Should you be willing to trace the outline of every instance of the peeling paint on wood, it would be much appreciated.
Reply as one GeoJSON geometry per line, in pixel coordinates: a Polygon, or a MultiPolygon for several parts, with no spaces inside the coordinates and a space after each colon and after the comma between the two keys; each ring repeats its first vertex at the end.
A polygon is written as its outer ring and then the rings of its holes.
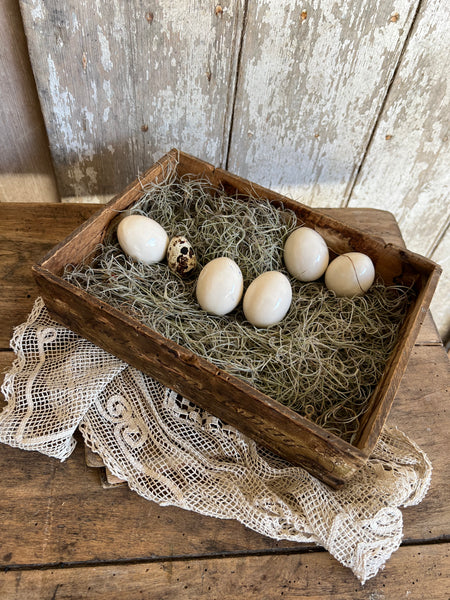
{"type": "Polygon", "coordinates": [[[271,187],[307,204],[318,206],[340,206],[359,166],[413,18],[417,2],[406,0],[381,0],[376,6],[369,0],[350,3],[345,0],[313,0],[307,3],[263,1],[250,4],[243,47],[229,161],[230,170],[271,187]],[[389,21],[394,8],[401,15],[396,23],[389,21]]]}
{"type": "Polygon", "coordinates": [[[384,208],[395,214],[408,248],[432,258],[445,268],[432,306],[434,317],[443,336],[450,327],[450,285],[449,270],[450,242],[447,228],[450,217],[450,148],[449,144],[450,96],[448,61],[450,54],[450,4],[438,0],[428,0],[423,3],[388,96],[348,205],[384,208]]]}
{"type": "Polygon", "coordinates": [[[58,197],[51,159],[43,120],[27,50],[27,46],[19,9],[16,0],[3,0],[0,4],[0,119],[1,126],[0,145],[0,201],[57,202],[58,197]]]}
{"type": "Polygon", "coordinates": [[[235,1],[231,7],[223,6],[222,15],[217,19],[215,3],[191,0],[176,3],[159,0],[148,6],[139,1],[106,3],[95,0],[70,0],[63,4],[54,0],[20,0],[34,71],[47,128],[61,196],[81,196],[113,193],[119,191],[168,149],[176,146],[216,164],[224,164],[231,116],[232,98],[237,70],[237,54],[242,25],[244,0],[235,1]]]}
{"type": "Polygon", "coordinates": [[[386,208],[395,214],[401,228],[406,244],[413,250],[429,256],[433,249],[436,236],[441,235],[438,224],[443,228],[450,213],[450,147],[448,142],[450,119],[450,88],[448,80],[448,59],[450,55],[450,5],[439,0],[431,0],[424,5],[418,18],[376,128],[373,139],[350,199],[349,206],[373,206],[375,201],[377,208],[386,208]]]}

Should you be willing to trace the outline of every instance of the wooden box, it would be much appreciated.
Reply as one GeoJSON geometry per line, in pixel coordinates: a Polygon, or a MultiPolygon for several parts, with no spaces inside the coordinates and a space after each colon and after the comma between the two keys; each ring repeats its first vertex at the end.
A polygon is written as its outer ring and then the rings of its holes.
{"type": "Polygon", "coordinates": [[[383,242],[285,197],[186,154],[172,150],[135,182],[76,230],[33,268],[40,292],[52,316],[59,322],[201,406],[294,464],[300,465],[331,486],[337,487],[346,481],[365,463],[375,444],[388,414],[418,332],[433,294],[440,272],[437,265],[419,255],[383,242]],[[76,264],[92,254],[119,210],[125,210],[142,196],[142,186],[161,177],[175,160],[179,175],[192,174],[208,178],[215,185],[222,184],[227,192],[238,193],[243,200],[250,195],[268,199],[276,205],[292,209],[302,223],[317,230],[326,240],[331,252],[338,254],[351,251],[362,251],[372,258],[377,272],[387,284],[400,283],[413,286],[418,294],[401,328],[397,345],[388,362],[383,375],[371,397],[368,408],[361,422],[356,442],[352,445],[318,426],[276,401],[152,330],[128,315],[110,306],[62,279],[61,275],[66,264],[76,264]]]}

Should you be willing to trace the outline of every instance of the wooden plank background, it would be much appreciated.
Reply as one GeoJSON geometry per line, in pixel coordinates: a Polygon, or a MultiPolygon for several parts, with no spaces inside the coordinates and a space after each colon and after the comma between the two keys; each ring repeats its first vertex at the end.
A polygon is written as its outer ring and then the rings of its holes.
{"type": "Polygon", "coordinates": [[[309,205],[338,207],[344,205],[347,193],[362,158],[413,19],[416,1],[400,0],[397,7],[403,15],[401,21],[391,22],[392,4],[391,0],[380,0],[375,8],[372,0],[362,0],[350,3],[345,0],[315,0],[306,9],[304,3],[263,1],[249,4],[248,21],[242,51],[228,167],[239,174],[264,184],[309,205]]]}
{"type": "MultiPolygon", "coordinates": [[[[89,0],[14,0],[20,3],[35,80],[49,141],[60,198],[101,201],[116,193],[173,145],[316,207],[369,206],[393,211],[400,224],[408,247],[447,265],[449,256],[448,225],[450,220],[448,127],[449,101],[448,71],[450,6],[441,0],[359,0],[349,3],[344,0],[311,0],[307,2],[280,0],[179,1],[157,0],[151,3],[89,0]]],[[[444,338],[450,330],[450,281],[446,268],[431,308],[444,338]]]]}
{"type": "Polygon", "coordinates": [[[148,5],[140,0],[107,3],[90,0],[70,0],[62,5],[59,1],[24,0],[21,4],[37,86],[48,131],[59,189],[62,196],[93,196],[117,193],[173,145],[217,164],[223,164],[231,118],[230,92],[234,89],[237,72],[237,57],[243,21],[243,1],[235,1],[231,10],[216,15],[215,4],[188,0],[181,2],[155,1],[148,5]]]}
{"type": "Polygon", "coordinates": [[[26,201],[57,202],[58,198],[46,132],[30,63],[19,7],[17,0],[0,0],[0,154],[0,202],[11,201],[26,201]]]}

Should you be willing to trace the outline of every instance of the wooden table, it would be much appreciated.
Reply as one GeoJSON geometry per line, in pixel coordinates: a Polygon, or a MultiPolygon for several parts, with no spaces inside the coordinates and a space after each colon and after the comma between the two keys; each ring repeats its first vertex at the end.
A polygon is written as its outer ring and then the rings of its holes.
{"type": "MultiPolygon", "coordinates": [[[[140,497],[125,487],[102,489],[97,470],[86,466],[82,442],[65,464],[41,455],[0,445],[0,564],[0,599],[88,599],[139,598],[189,600],[202,598],[228,600],[239,598],[265,600],[279,598],[388,599],[449,598],[449,483],[448,436],[450,429],[448,405],[448,361],[429,313],[421,330],[389,419],[419,444],[432,460],[434,469],[431,488],[420,506],[404,509],[404,542],[382,571],[362,587],[354,576],[322,549],[313,545],[274,541],[247,529],[236,521],[221,521],[172,507],[161,507],[140,497]]],[[[92,205],[72,205],[0,204],[0,315],[0,372],[8,370],[14,356],[8,348],[13,327],[25,319],[37,295],[29,266],[98,208],[92,205]]],[[[333,209],[325,212],[393,242],[401,243],[401,235],[391,213],[367,209],[333,209]]]]}

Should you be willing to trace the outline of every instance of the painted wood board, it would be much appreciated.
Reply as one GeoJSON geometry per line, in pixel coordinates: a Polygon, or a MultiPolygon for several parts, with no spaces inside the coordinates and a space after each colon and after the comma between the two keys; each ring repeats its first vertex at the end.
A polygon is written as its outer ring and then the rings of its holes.
{"type": "MultiPolygon", "coordinates": [[[[450,219],[450,147],[449,143],[450,95],[448,58],[450,54],[450,3],[438,0],[426,0],[422,4],[390,90],[348,204],[350,206],[374,206],[388,209],[396,216],[408,248],[448,265],[450,251],[449,235],[445,235],[450,219]]],[[[433,304],[436,321],[443,336],[450,330],[450,279],[447,271],[442,277],[433,304]]]]}
{"type": "Polygon", "coordinates": [[[341,206],[361,161],[415,13],[417,2],[381,0],[376,7],[368,0],[350,3],[343,0],[314,0],[307,3],[266,0],[249,5],[241,59],[228,166],[231,171],[313,206],[341,206]]]}
{"type": "Polygon", "coordinates": [[[450,573],[449,551],[447,544],[402,547],[391,557],[384,569],[362,586],[353,574],[325,552],[302,553],[296,552],[288,555],[234,556],[185,560],[143,561],[136,564],[127,563],[83,565],[73,567],[24,570],[8,570],[0,575],[0,591],[4,600],[16,600],[42,598],[77,600],[88,598],[92,600],[118,600],[122,598],[151,598],[169,600],[218,600],[236,600],[239,596],[249,600],[297,599],[332,600],[388,600],[435,598],[447,598],[450,573]]]}
{"type": "Polygon", "coordinates": [[[48,142],[27,50],[26,41],[17,0],[1,0],[0,7],[0,119],[1,126],[0,145],[0,202],[20,201],[31,202],[57,202],[58,198],[48,142]]]}
{"type": "Polygon", "coordinates": [[[219,165],[224,164],[237,66],[237,51],[243,19],[243,0],[237,0],[218,13],[214,2],[187,0],[180,3],[158,0],[147,5],[138,0],[106,3],[95,0],[70,0],[62,4],[56,0],[20,0],[33,68],[48,133],[61,197],[115,194],[174,145],[219,165]]]}
{"type": "Polygon", "coordinates": [[[450,53],[450,4],[439,0],[426,0],[421,7],[378,122],[370,146],[348,203],[349,206],[374,206],[387,208],[395,215],[403,234],[407,247],[426,256],[430,256],[450,217],[450,146],[449,142],[450,106],[450,94],[448,60],[450,53]]]}

